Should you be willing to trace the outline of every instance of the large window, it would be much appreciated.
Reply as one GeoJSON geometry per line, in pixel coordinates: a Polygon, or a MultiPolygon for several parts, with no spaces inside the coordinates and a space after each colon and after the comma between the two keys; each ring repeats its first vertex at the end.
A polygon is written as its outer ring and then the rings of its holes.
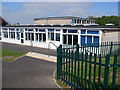
{"type": "Polygon", "coordinates": [[[36,33],[35,36],[36,34],[36,39],[35,40],[39,42],[45,42],[46,40],[46,34],[44,33],[36,33]]]}
{"type": "Polygon", "coordinates": [[[63,35],[63,44],[73,45],[78,44],[78,35],[63,35]]]}
{"type": "Polygon", "coordinates": [[[9,32],[9,38],[14,39],[15,39],[15,32],[9,32]]]}

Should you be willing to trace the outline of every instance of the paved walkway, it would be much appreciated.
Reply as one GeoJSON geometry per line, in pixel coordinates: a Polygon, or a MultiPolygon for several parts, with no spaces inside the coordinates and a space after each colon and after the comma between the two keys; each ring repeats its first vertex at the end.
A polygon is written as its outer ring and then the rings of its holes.
{"type": "Polygon", "coordinates": [[[53,73],[56,67],[56,64],[52,62],[44,61],[46,60],[40,60],[35,58],[27,57],[29,56],[25,56],[21,58],[12,62],[7,62],[3,61],[3,78],[2,76],[3,82],[3,88],[58,88],[54,82],[53,79],[53,73]]]}

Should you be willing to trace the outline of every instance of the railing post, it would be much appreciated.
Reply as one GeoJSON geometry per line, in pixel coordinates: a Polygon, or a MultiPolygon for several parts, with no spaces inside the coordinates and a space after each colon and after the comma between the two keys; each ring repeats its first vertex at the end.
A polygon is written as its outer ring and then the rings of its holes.
{"type": "Polygon", "coordinates": [[[62,45],[60,45],[57,49],[57,80],[59,80],[61,75],[62,65],[62,45]]]}
{"type": "Polygon", "coordinates": [[[113,42],[111,42],[110,51],[110,56],[112,54],[113,42]]]}
{"type": "Polygon", "coordinates": [[[106,89],[108,89],[108,85],[109,75],[109,65],[110,59],[110,55],[107,55],[105,61],[105,65],[104,78],[104,89],[108,90],[106,89]]]}

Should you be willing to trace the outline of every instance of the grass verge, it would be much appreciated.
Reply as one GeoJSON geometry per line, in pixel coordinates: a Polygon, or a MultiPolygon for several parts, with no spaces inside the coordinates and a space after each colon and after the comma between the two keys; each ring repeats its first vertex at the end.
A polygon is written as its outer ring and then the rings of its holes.
{"type": "Polygon", "coordinates": [[[54,78],[57,84],[64,90],[70,88],[66,86],[67,85],[63,83],[59,80],[57,80],[57,78],[56,69],[54,72],[54,78]]]}
{"type": "Polygon", "coordinates": [[[7,49],[3,48],[4,49],[0,49],[0,56],[1,54],[0,59],[7,61],[12,61],[21,56],[25,55],[27,52],[22,52],[14,50],[7,49]]]}

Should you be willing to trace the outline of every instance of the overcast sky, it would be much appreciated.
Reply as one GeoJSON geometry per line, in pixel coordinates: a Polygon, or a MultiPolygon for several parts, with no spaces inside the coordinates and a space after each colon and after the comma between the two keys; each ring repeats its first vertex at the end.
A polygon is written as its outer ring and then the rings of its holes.
{"type": "Polygon", "coordinates": [[[2,2],[2,17],[8,21],[9,23],[13,24],[17,23],[26,24],[33,24],[33,22],[34,18],[45,17],[67,16],[76,16],[80,17],[97,16],[95,17],[106,15],[110,15],[108,16],[114,15],[118,15],[118,3],[116,2],[83,2],[85,3],[81,2],[2,2]]]}

